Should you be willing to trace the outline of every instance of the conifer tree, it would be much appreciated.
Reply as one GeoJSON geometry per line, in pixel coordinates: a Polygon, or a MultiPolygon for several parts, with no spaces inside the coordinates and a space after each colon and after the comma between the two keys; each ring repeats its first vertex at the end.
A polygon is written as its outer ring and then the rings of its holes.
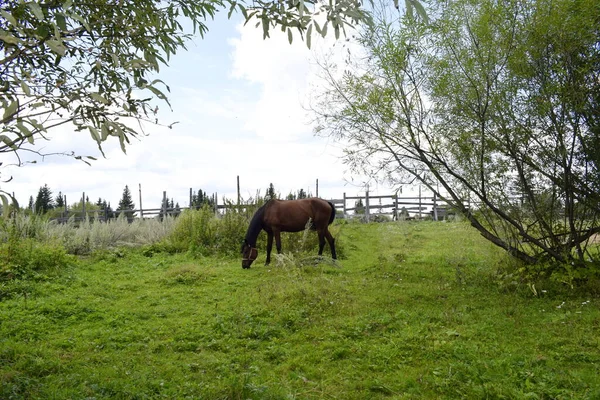
{"type": "Polygon", "coordinates": [[[59,192],[55,199],[55,207],[58,208],[63,208],[64,206],[64,197],[61,191],[59,191],[59,192]]]}
{"type": "Polygon", "coordinates": [[[278,198],[278,196],[275,191],[274,186],[271,182],[270,184],[266,191],[265,197],[265,201],[267,201],[278,198]]]}
{"type": "MultiPolygon", "coordinates": [[[[132,199],[131,193],[127,185],[126,185],[121,199],[119,202],[118,206],[117,211],[128,210],[132,210],[136,207],[135,206],[132,199]]],[[[129,220],[133,218],[134,214],[133,212],[125,212],[125,217],[129,220]]]]}
{"type": "Polygon", "coordinates": [[[214,200],[212,196],[208,196],[206,192],[201,189],[199,189],[197,193],[192,196],[192,207],[196,209],[198,209],[205,205],[214,206],[214,200]]]}
{"type": "Polygon", "coordinates": [[[52,193],[50,189],[46,183],[44,186],[39,188],[38,194],[36,198],[34,207],[36,213],[44,214],[48,211],[54,207],[52,197],[52,193]]]}

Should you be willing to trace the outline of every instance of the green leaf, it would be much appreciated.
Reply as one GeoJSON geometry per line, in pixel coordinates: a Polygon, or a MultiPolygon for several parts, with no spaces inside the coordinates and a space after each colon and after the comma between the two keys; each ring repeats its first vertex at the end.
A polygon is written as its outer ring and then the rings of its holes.
{"type": "Polygon", "coordinates": [[[18,100],[13,100],[5,110],[3,117],[3,120],[12,119],[17,112],[18,110],[19,104],[18,100]]]}
{"type": "Polygon", "coordinates": [[[312,31],[313,25],[311,24],[308,28],[306,35],[306,43],[308,48],[310,49],[311,47],[311,43],[312,31]]]}
{"type": "Polygon", "coordinates": [[[27,5],[30,9],[34,15],[39,21],[43,21],[44,19],[44,14],[40,6],[37,2],[31,2],[27,3],[27,5]]]}
{"type": "Polygon", "coordinates": [[[156,95],[159,99],[166,100],[167,100],[167,97],[158,89],[150,85],[147,85],[145,88],[149,90],[156,95]]]}
{"type": "Polygon", "coordinates": [[[31,95],[31,91],[28,85],[23,81],[21,81],[20,84],[23,91],[27,96],[29,96],[31,95]]]}
{"type": "Polygon", "coordinates": [[[292,32],[290,28],[288,28],[287,31],[289,44],[291,45],[293,41],[293,37],[292,32]]]}
{"type": "MultiPolygon", "coordinates": [[[[314,24],[316,32],[321,35],[322,35],[322,30],[320,26],[317,22],[318,21],[313,21],[313,25],[312,23],[311,28],[314,24]]],[[[309,28],[310,30],[310,27],[309,28]]]]}
{"type": "Polygon", "coordinates": [[[269,34],[269,20],[267,16],[263,14],[262,19],[263,37],[263,39],[270,37],[269,34]]]}
{"type": "Polygon", "coordinates": [[[6,42],[4,43],[13,44],[18,44],[22,42],[21,39],[18,38],[14,36],[7,32],[3,32],[5,33],[0,34],[0,40],[6,42]]]}
{"type": "Polygon", "coordinates": [[[92,137],[97,143],[101,143],[101,139],[96,128],[91,126],[88,127],[88,128],[92,137]]]}
{"type": "Polygon", "coordinates": [[[33,133],[24,125],[22,121],[18,121],[16,125],[19,130],[20,130],[24,137],[26,137],[28,141],[30,144],[34,144],[34,142],[33,133]]]}
{"type": "Polygon", "coordinates": [[[104,97],[100,94],[95,92],[91,93],[90,92],[90,97],[94,100],[101,103],[108,105],[110,105],[110,101],[104,97]]]}
{"type": "Polygon", "coordinates": [[[0,10],[0,15],[2,15],[12,26],[17,27],[18,27],[18,25],[17,21],[12,14],[4,10],[0,10]]]}
{"type": "Polygon", "coordinates": [[[422,4],[417,0],[411,0],[412,3],[416,9],[418,13],[421,17],[425,23],[428,23],[429,19],[427,15],[426,11],[422,4]]]}
{"type": "Polygon", "coordinates": [[[121,147],[121,149],[125,155],[126,153],[125,140],[125,136],[123,132],[121,130],[121,133],[119,135],[119,139],[121,147]]]}
{"type": "Polygon", "coordinates": [[[8,136],[4,135],[0,135],[0,141],[2,141],[7,146],[14,150],[18,150],[18,147],[15,145],[14,140],[10,139],[8,136]]]}
{"type": "Polygon", "coordinates": [[[109,136],[110,132],[107,125],[109,123],[106,123],[102,125],[101,130],[101,140],[104,141],[109,136]]]}
{"type": "Polygon", "coordinates": [[[233,13],[237,4],[236,2],[232,2],[228,13],[228,19],[231,19],[231,16],[233,13]]]}
{"type": "Polygon", "coordinates": [[[62,42],[58,40],[54,39],[50,39],[45,42],[52,51],[57,54],[61,56],[65,56],[66,48],[62,42]]]}
{"type": "Polygon", "coordinates": [[[56,26],[58,26],[61,30],[66,31],[67,29],[66,19],[64,15],[62,14],[56,14],[56,26]]]}
{"type": "Polygon", "coordinates": [[[46,130],[43,125],[39,123],[36,119],[29,119],[29,121],[28,122],[37,129],[37,130],[41,132],[45,132],[46,130]]]}

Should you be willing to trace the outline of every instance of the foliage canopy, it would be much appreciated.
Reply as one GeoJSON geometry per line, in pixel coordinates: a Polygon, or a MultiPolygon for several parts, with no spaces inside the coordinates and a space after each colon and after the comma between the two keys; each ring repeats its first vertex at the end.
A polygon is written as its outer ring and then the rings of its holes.
{"type": "Polygon", "coordinates": [[[433,2],[429,13],[431,22],[425,25],[408,16],[392,21],[381,13],[374,25],[363,32],[360,42],[368,57],[350,57],[343,73],[337,76],[334,67],[326,65],[331,86],[315,108],[321,134],[347,141],[346,161],[358,171],[384,177],[397,184],[417,182],[426,186],[463,213],[484,237],[530,265],[551,259],[575,278],[600,258],[591,241],[600,230],[600,206],[598,170],[600,75],[600,4],[591,0],[483,1],[433,2]]]}

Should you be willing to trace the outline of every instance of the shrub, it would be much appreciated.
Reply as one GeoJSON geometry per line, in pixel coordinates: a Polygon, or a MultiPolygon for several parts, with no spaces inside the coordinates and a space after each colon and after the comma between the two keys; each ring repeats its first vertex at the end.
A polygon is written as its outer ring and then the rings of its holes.
{"type": "Polygon", "coordinates": [[[57,272],[63,269],[74,261],[60,244],[54,244],[42,243],[30,238],[24,239],[10,240],[5,243],[0,244],[0,279],[5,280],[30,277],[36,274],[44,273],[57,272]]]}

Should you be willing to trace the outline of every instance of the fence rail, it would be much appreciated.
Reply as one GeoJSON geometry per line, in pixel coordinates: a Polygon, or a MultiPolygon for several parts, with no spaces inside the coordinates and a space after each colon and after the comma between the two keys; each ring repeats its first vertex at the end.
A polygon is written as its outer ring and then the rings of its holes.
{"type": "MultiPolygon", "coordinates": [[[[342,199],[329,199],[336,209],[342,213],[344,217],[359,216],[369,220],[375,215],[386,215],[394,219],[416,219],[431,218],[435,220],[442,220],[455,213],[451,206],[437,196],[400,197],[396,194],[371,196],[367,191],[364,196],[346,196],[345,192],[342,199]]],[[[64,223],[70,220],[81,221],[87,218],[97,221],[105,221],[116,218],[125,213],[130,221],[136,218],[160,218],[166,215],[175,216],[184,211],[197,206],[172,208],[164,206],[160,208],[121,210],[111,211],[112,216],[105,210],[90,210],[70,211],[66,208],[60,217],[52,219],[60,223],[64,223]]],[[[225,204],[218,204],[218,199],[216,193],[212,197],[214,213],[221,214],[233,209],[244,209],[255,206],[252,204],[233,204],[229,202],[225,204]]],[[[167,205],[166,192],[163,192],[163,205],[167,205]]]]}

